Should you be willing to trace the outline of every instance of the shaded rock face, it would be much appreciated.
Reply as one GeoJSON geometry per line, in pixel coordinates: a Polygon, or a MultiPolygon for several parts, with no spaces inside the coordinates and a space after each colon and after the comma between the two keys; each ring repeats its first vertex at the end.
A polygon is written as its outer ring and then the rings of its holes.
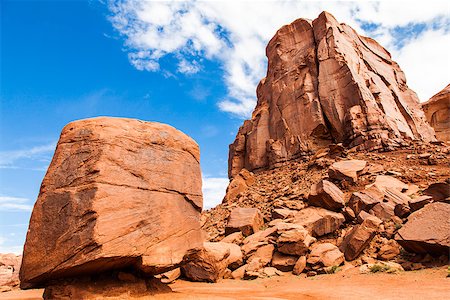
{"type": "Polygon", "coordinates": [[[257,89],[258,102],[250,120],[245,121],[239,130],[234,143],[230,145],[229,162],[229,177],[235,177],[243,167],[249,171],[275,166],[279,163],[296,158],[331,143],[341,143],[349,147],[358,146],[362,149],[390,149],[416,139],[426,141],[435,140],[434,131],[427,123],[416,94],[407,87],[404,73],[386,50],[372,39],[360,36],[348,25],[338,23],[332,15],[323,11],[315,21],[299,19],[281,28],[267,45],[268,69],[266,78],[262,79],[257,89]]]}
{"type": "Polygon", "coordinates": [[[182,259],[187,250],[201,245],[200,214],[202,207],[201,179],[198,145],[188,136],[168,125],[125,119],[103,117],[72,122],[63,128],[53,159],[42,183],[40,192],[31,217],[20,274],[21,287],[26,288],[44,285],[49,279],[86,274],[131,266],[151,275],[161,273],[175,267],[182,259]]]}
{"type": "Polygon", "coordinates": [[[434,129],[436,133],[436,137],[440,140],[445,141],[450,141],[450,83],[441,91],[432,97],[426,102],[422,104],[422,108],[429,123],[434,129]]]}

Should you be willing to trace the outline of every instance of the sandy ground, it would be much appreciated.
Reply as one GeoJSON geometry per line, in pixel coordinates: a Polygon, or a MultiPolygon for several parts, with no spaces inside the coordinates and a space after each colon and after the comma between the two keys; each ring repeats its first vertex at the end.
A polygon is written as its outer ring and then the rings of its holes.
{"type": "MultiPolygon", "coordinates": [[[[378,273],[374,274],[359,274],[350,271],[344,274],[323,275],[307,278],[290,275],[249,281],[224,280],[215,284],[189,282],[180,280],[171,285],[173,293],[155,296],[154,299],[347,299],[450,299],[450,278],[447,278],[447,267],[393,274],[378,273]]],[[[29,300],[42,299],[43,290],[29,290],[27,291],[13,291],[0,294],[0,299],[29,300]]]]}

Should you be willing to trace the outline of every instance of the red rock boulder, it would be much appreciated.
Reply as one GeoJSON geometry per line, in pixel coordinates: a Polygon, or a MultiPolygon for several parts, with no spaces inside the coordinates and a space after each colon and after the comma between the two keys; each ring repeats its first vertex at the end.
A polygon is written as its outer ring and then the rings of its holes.
{"type": "Polygon", "coordinates": [[[20,274],[22,288],[43,286],[50,279],[94,273],[131,266],[149,274],[158,274],[169,270],[181,262],[187,250],[201,245],[200,216],[202,205],[201,177],[198,145],[188,136],[168,125],[128,119],[102,117],[72,122],[63,129],[52,161],[42,183],[39,196],[33,210],[27,235],[20,274]]]}
{"type": "Polygon", "coordinates": [[[439,202],[435,202],[426,205],[421,209],[413,213],[409,216],[407,221],[398,232],[395,238],[398,243],[409,252],[418,253],[426,253],[438,255],[448,255],[450,250],[450,204],[439,202]]]}

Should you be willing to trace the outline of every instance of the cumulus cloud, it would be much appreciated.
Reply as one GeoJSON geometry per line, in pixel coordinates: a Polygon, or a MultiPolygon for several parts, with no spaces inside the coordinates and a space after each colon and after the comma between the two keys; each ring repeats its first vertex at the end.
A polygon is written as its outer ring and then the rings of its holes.
{"type": "Polygon", "coordinates": [[[437,91],[438,82],[450,80],[447,66],[437,59],[427,60],[427,67],[435,71],[430,73],[419,72],[416,63],[423,58],[421,52],[413,49],[426,48],[428,54],[435,57],[447,48],[429,47],[424,43],[433,42],[443,46],[449,30],[449,4],[445,1],[429,1],[423,2],[401,1],[316,2],[311,1],[155,1],[122,0],[109,2],[110,18],[113,25],[124,38],[130,61],[139,70],[155,71],[171,67],[162,64],[163,58],[170,57],[178,61],[176,72],[188,74],[193,74],[202,71],[201,60],[206,59],[218,61],[224,70],[223,80],[228,90],[227,97],[218,103],[219,109],[243,117],[248,117],[255,105],[255,91],[258,81],[265,76],[266,69],[265,46],[279,27],[301,17],[314,19],[323,9],[333,13],[337,19],[350,25],[361,33],[376,38],[390,50],[394,50],[403,68],[408,71],[405,75],[412,78],[410,86],[418,92],[424,99],[437,91]],[[417,24],[435,24],[438,19],[439,26],[429,26],[430,33],[420,32],[400,46],[396,41],[403,39],[406,31],[396,30],[401,27],[414,29],[417,24]]]}
{"type": "Polygon", "coordinates": [[[214,207],[219,204],[220,204],[222,200],[225,195],[226,188],[229,182],[228,178],[218,177],[202,177],[203,185],[202,189],[203,191],[204,209],[208,209],[214,207]]]}
{"type": "Polygon", "coordinates": [[[32,205],[28,204],[29,200],[30,199],[18,197],[4,196],[0,196],[0,211],[31,211],[33,207],[32,205]]]}

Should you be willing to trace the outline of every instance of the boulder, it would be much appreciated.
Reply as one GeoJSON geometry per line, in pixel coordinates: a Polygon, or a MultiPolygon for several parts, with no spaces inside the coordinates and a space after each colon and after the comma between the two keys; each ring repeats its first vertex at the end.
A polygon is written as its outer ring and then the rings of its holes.
{"type": "Polygon", "coordinates": [[[275,236],[277,233],[277,228],[275,227],[270,227],[266,229],[265,230],[259,231],[245,238],[242,244],[241,248],[245,256],[247,256],[254,251],[260,247],[264,245],[266,245],[275,240],[275,236]]]}
{"type": "Polygon", "coordinates": [[[275,252],[272,259],[271,266],[283,272],[288,272],[292,271],[298,259],[296,256],[288,255],[277,252],[275,252]]]}
{"type": "Polygon", "coordinates": [[[344,207],[345,202],[344,201],[344,195],[342,191],[338,187],[332,183],[326,180],[322,180],[317,184],[312,185],[310,193],[308,197],[308,201],[309,205],[321,207],[333,211],[337,211],[344,207]]]}
{"type": "Polygon", "coordinates": [[[230,234],[234,232],[241,231],[244,236],[248,236],[260,230],[264,222],[260,211],[256,208],[235,208],[231,211],[225,230],[226,235],[230,234]]]}
{"type": "Polygon", "coordinates": [[[374,217],[368,217],[363,221],[361,225],[355,225],[345,236],[342,243],[339,248],[344,254],[346,260],[350,261],[356,259],[362,251],[363,251],[373,238],[378,229],[379,225],[381,225],[381,221],[374,217]]]}
{"type": "Polygon", "coordinates": [[[237,176],[232,179],[227,188],[226,193],[222,202],[223,203],[232,203],[236,201],[237,196],[247,190],[249,186],[253,185],[255,182],[255,178],[252,172],[247,171],[246,169],[242,169],[237,176]]]}
{"type": "Polygon", "coordinates": [[[365,168],[368,162],[361,160],[342,160],[344,161],[339,161],[332,164],[328,171],[329,177],[333,179],[340,180],[345,180],[352,183],[357,183],[358,177],[362,172],[365,168]]]}
{"type": "Polygon", "coordinates": [[[228,263],[228,258],[230,255],[230,250],[228,249],[220,251],[210,251],[206,248],[200,247],[202,248],[196,248],[189,250],[183,259],[183,262],[181,268],[182,274],[187,278],[193,281],[216,282],[224,276],[228,263]]]}
{"type": "Polygon", "coordinates": [[[388,242],[382,246],[379,250],[377,255],[379,259],[384,260],[389,260],[393,259],[398,255],[400,254],[400,248],[398,244],[395,240],[388,240],[388,242]]]}
{"type": "Polygon", "coordinates": [[[383,192],[388,188],[393,189],[395,189],[401,192],[407,191],[409,187],[409,186],[396,178],[388,175],[377,175],[374,183],[367,186],[366,188],[374,187],[383,192]]]}
{"type": "Polygon", "coordinates": [[[309,233],[316,237],[319,237],[333,232],[337,230],[343,224],[345,220],[344,216],[340,213],[333,212],[322,208],[316,207],[309,207],[295,213],[293,222],[302,226],[309,231],[309,233]]]}
{"type": "Polygon", "coordinates": [[[315,244],[312,246],[310,254],[308,256],[307,262],[312,265],[319,265],[324,267],[337,266],[341,265],[344,261],[344,254],[340,251],[338,247],[330,243],[324,243],[320,244],[315,244]]]}
{"type": "Polygon", "coordinates": [[[258,262],[259,262],[261,266],[266,266],[271,262],[275,248],[273,244],[267,244],[269,245],[264,245],[260,247],[247,259],[247,263],[258,262]]]}
{"type": "Polygon", "coordinates": [[[273,209],[271,214],[272,220],[277,219],[284,219],[293,217],[296,213],[296,211],[294,210],[289,209],[285,208],[275,208],[277,209],[273,209]]]}
{"type": "Polygon", "coordinates": [[[277,241],[277,250],[282,253],[286,254],[295,255],[305,255],[309,249],[310,245],[316,241],[316,239],[310,236],[309,233],[303,226],[295,224],[291,224],[290,223],[291,227],[285,230],[279,231],[277,232],[281,233],[277,241]]]}
{"type": "Polygon", "coordinates": [[[434,129],[436,133],[437,138],[442,141],[450,141],[450,84],[438,93],[432,97],[426,102],[422,104],[422,108],[429,123],[434,129]]]}
{"type": "Polygon", "coordinates": [[[410,208],[412,211],[416,211],[422,208],[427,204],[428,204],[432,202],[432,198],[431,196],[423,195],[421,196],[420,196],[410,199],[408,203],[410,208]]]}
{"type": "Polygon", "coordinates": [[[237,134],[235,141],[230,145],[229,160],[229,177],[233,178],[244,168],[250,171],[265,168],[275,167],[281,163],[312,153],[331,144],[341,143],[346,147],[356,147],[360,149],[389,149],[406,144],[413,140],[435,141],[434,130],[427,123],[416,94],[407,87],[405,76],[397,63],[393,61],[389,52],[372,39],[358,35],[356,31],[346,24],[340,24],[330,13],[322,12],[316,20],[299,19],[280,28],[268,44],[266,50],[268,61],[267,76],[260,81],[256,92],[258,100],[251,119],[244,122],[237,134]]]}
{"type": "Polygon", "coordinates": [[[370,189],[363,190],[359,192],[354,192],[350,198],[348,205],[355,213],[357,216],[362,210],[367,212],[371,209],[377,204],[383,201],[384,194],[375,188],[368,188],[370,189]]]}
{"type": "Polygon", "coordinates": [[[39,196],[33,210],[25,243],[23,260],[20,272],[21,288],[41,287],[50,279],[86,274],[131,266],[151,275],[165,272],[177,266],[188,249],[201,245],[200,216],[202,205],[201,177],[198,145],[185,134],[167,125],[130,119],[102,117],[72,122],[63,129],[53,158],[41,186],[39,196]]]}
{"type": "Polygon", "coordinates": [[[237,268],[243,264],[243,254],[239,246],[235,244],[231,243],[219,242],[203,242],[203,246],[208,253],[213,256],[219,261],[225,256],[227,261],[226,266],[233,270],[237,268]]]}
{"type": "Polygon", "coordinates": [[[395,216],[395,205],[391,203],[387,202],[382,202],[377,204],[368,212],[371,214],[375,216],[383,221],[387,221],[391,219],[395,216]]]}
{"type": "Polygon", "coordinates": [[[450,183],[446,182],[442,182],[440,183],[435,183],[431,184],[428,188],[423,191],[423,194],[432,197],[432,201],[450,202],[450,183]]]}
{"type": "Polygon", "coordinates": [[[162,283],[171,283],[173,282],[181,276],[181,270],[180,268],[177,268],[155,276],[155,277],[160,278],[162,283]]]}
{"type": "Polygon", "coordinates": [[[404,248],[409,252],[418,253],[427,253],[437,255],[448,255],[450,248],[450,204],[439,202],[435,202],[426,205],[421,209],[413,213],[408,217],[408,221],[398,230],[395,240],[404,248]]]}
{"type": "Polygon", "coordinates": [[[238,231],[239,232],[235,232],[224,237],[221,241],[222,242],[229,243],[233,243],[239,245],[243,242],[244,238],[242,232],[238,231]]]}

